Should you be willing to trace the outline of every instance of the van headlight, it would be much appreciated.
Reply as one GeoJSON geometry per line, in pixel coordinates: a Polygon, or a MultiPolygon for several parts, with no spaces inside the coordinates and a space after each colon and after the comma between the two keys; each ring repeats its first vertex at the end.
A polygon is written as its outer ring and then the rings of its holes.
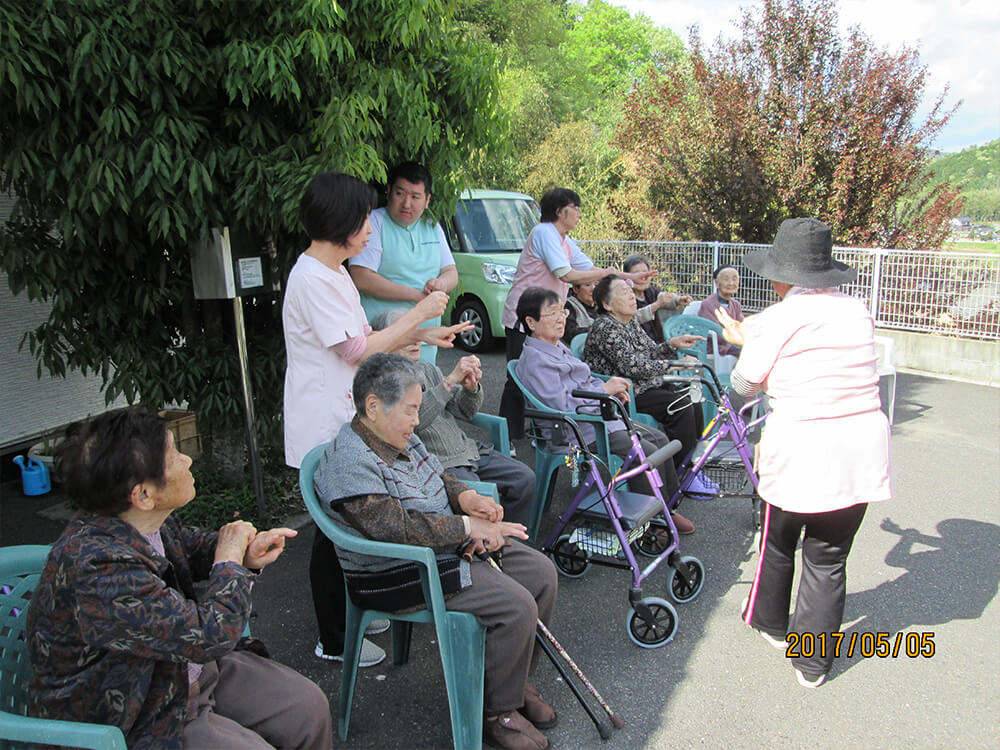
{"type": "Polygon", "coordinates": [[[516,267],[508,265],[484,262],[482,265],[482,270],[485,280],[490,283],[512,285],[515,277],[516,267]]]}

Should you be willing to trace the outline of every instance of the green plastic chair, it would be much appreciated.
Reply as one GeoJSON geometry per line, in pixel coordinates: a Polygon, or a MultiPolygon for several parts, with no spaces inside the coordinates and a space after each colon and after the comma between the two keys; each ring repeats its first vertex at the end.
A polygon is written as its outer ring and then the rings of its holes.
{"type": "Polygon", "coordinates": [[[427,609],[405,613],[363,609],[353,603],[348,589],[343,667],[338,712],[338,730],[341,740],[347,739],[358,665],[363,637],[367,625],[374,619],[388,619],[392,622],[393,662],[397,667],[408,660],[412,622],[434,625],[447,689],[454,748],[458,750],[479,749],[482,745],[483,718],[485,629],[471,613],[446,611],[434,550],[427,547],[376,541],[353,535],[339,528],[323,509],[314,489],[314,475],[328,444],[323,444],[311,450],[303,460],[299,473],[300,489],[308,512],[321,531],[338,547],[362,554],[410,561],[417,564],[427,609]]]}
{"type": "MultiPolygon", "coordinates": [[[[528,529],[530,542],[535,542],[543,514],[551,504],[556,474],[565,461],[567,450],[563,448],[552,449],[540,436],[534,440],[535,448],[535,466],[536,488],[535,501],[528,529]]],[[[608,465],[613,475],[622,464],[622,459],[610,452],[608,435],[605,424],[600,415],[558,411],[544,404],[522,384],[515,372],[519,359],[509,360],[507,367],[509,375],[524,397],[527,405],[533,409],[561,416],[568,416],[578,423],[583,422],[595,423],[596,445],[596,455],[608,465]]]]}
{"type": "MultiPolygon", "coordinates": [[[[726,373],[718,373],[716,356],[708,353],[708,341],[713,341],[713,351],[717,352],[719,341],[724,341],[722,334],[722,327],[718,324],[696,315],[679,315],[669,318],[663,325],[665,339],[685,334],[691,334],[705,336],[707,340],[696,342],[696,346],[690,349],[678,350],[682,354],[690,354],[698,358],[701,362],[709,364],[715,371],[721,385],[726,389],[730,384],[730,376],[726,373]]],[[[701,403],[705,423],[708,424],[715,416],[718,408],[712,399],[710,390],[705,385],[703,389],[706,399],[701,403]]]]}
{"type": "Polygon", "coordinates": [[[0,592],[0,749],[9,750],[47,745],[98,750],[126,750],[125,739],[120,729],[114,726],[27,717],[27,688],[30,681],[30,669],[25,630],[28,605],[50,550],[47,545],[24,545],[0,548],[0,583],[7,593],[0,592]]]}
{"type": "Polygon", "coordinates": [[[588,334],[586,332],[580,333],[573,337],[569,347],[571,351],[578,359],[583,360],[583,355],[586,339],[588,334]]]}
{"type": "Polygon", "coordinates": [[[494,446],[494,449],[508,456],[510,455],[510,445],[508,425],[506,419],[502,417],[478,412],[469,422],[487,431],[494,446]]]}

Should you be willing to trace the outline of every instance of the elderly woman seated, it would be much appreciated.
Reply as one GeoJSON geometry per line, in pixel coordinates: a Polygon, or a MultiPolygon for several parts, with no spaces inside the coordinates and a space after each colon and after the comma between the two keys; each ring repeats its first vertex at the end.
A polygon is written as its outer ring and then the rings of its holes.
{"type": "MultiPolygon", "coordinates": [[[[539,658],[533,643],[537,618],[548,624],[553,612],[557,589],[555,569],[548,557],[515,540],[528,538],[524,525],[502,521],[503,509],[490,498],[480,495],[447,472],[415,433],[423,397],[421,372],[413,361],[395,354],[374,354],[361,365],[352,384],[357,415],[343,426],[321,461],[314,480],[317,492],[333,520],[347,531],[382,541],[428,546],[435,550],[448,609],[473,613],[486,628],[485,679],[486,739],[496,746],[518,750],[542,750],[550,745],[539,729],[554,726],[557,716],[527,679],[539,658]],[[503,573],[473,556],[482,552],[493,553],[503,548],[503,573]]],[[[395,610],[421,605],[423,598],[415,567],[337,549],[353,599],[364,606],[395,610]]]]}
{"type": "MultiPolygon", "coordinates": [[[[698,442],[700,431],[700,413],[691,403],[686,386],[679,389],[664,381],[672,366],[666,361],[678,359],[677,349],[690,347],[703,337],[688,334],[677,336],[662,344],[656,344],[643,330],[636,319],[636,297],[625,279],[609,274],[595,287],[594,296],[599,315],[592,327],[584,349],[584,359],[595,372],[629,378],[635,386],[637,409],[654,417],[667,435],[680,441],[684,449],[674,456],[675,467],[679,469],[698,442]]],[[[713,494],[715,489],[698,476],[689,491],[698,494],[713,494]]]]}
{"type": "MultiPolygon", "coordinates": [[[[516,369],[518,377],[525,388],[546,405],[559,411],[574,412],[580,407],[592,407],[595,414],[599,409],[594,399],[578,398],[572,395],[574,390],[604,391],[624,401],[628,401],[628,381],[620,377],[612,377],[606,382],[594,376],[588,366],[576,357],[561,340],[566,320],[566,312],[555,293],[540,287],[532,287],[525,291],[518,303],[517,311],[519,322],[531,334],[526,340],[516,369]]],[[[623,422],[616,420],[607,423],[610,451],[625,458],[632,446],[623,422]]],[[[668,439],[662,432],[636,423],[644,451],[648,455],[667,443],[668,439]]],[[[669,497],[678,489],[678,481],[672,462],[664,462],[658,469],[669,497]]],[[[693,523],[675,512],[672,517],[679,533],[688,535],[694,531],[693,523]]],[[[652,491],[643,474],[631,480],[631,490],[651,495],[652,491]]],[[[596,440],[593,424],[582,421],[579,425],[584,439],[592,443],[596,440]]]]}
{"type": "Polygon", "coordinates": [[[240,639],[251,612],[251,587],[257,571],[277,559],[294,530],[280,528],[258,533],[250,523],[235,520],[213,533],[184,526],[170,515],[196,495],[189,458],[178,451],[164,421],[154,413],[133,406],[71,427],[57,454],[57,467],[67,490],[84,512],[70,522],[52,549],[28,608],[27,632],[32,678],[29,688],[29,712],[32,716],[119,726],[130,748],[331,748],[332,730],[328,700],[318,686],[292,670],[242,647],[262,648],[240,639]],[[195,581],[208,582],[200,595],[195,594],[195,581]]]}
{"type": "MultiPolygon", "coordinates": [[[[716,286],[716,292],[702,301],[698,311],[699,316],[716,323],[716,311],[722,309],[735,321],[740,322],[744,320],[744,314],[740,304],[734,297],[740,286],[740,278],[738,269],[730,265],[723,265],[714,270],[713,276],[716,286]]],[[[739,356],[741,347],[724,341],[719,341],[719,354],[739,356]]]]}
{"type": "MultiPolygon", "coordinates": [[[[481,386],[482,369],[479,359],[474,356],[462,357],[447,377],[435,364],[420,360],[421,348],[419,342],[403,346],[395,351],[415,362],[420,374],[423,393],[416,432],[429,452],[436,456],[446,471],[462,480],[495,482],[500,493],[505,520],[525,524],[529,521],[535,493],[535,477],[533,471],[521,462],[498,451],[492,446],[471,439],[460,427],[456,418],[470,420],[479,410],[485,397],[481,386]]],[[[389,310],[378,314],[371,321],[372,330],[378,331],[390,325],[403,313],[399,310],[389,310]]]]}
{"type": "MultiPolygon", "coordinates": [[[[655,343],[663,343],[664,339],[662,324],[657,314],[660,309],[681,310],[693,300],[690,296],[661,291],[652,284],[650,277],[640,277],[640,280],[632,282],[632,290],[637,302],[636,321],[655,343]]],[[[630,256],[623,261],[622,268],[625,273],[643,273],[651,270],[651,264],[645,256],[636,254],[630,256]]]]}

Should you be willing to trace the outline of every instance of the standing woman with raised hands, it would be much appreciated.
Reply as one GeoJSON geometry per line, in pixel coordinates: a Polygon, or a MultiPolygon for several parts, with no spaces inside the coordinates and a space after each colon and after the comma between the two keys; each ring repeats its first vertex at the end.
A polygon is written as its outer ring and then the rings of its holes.
{"type": "MultiPolygon", "coordinates": [[[[564,188],[555,188],[545,193],[540,202],[541,222],[532,229],[518,263],[513,284],[506,298],[502,320],[506,335],[506,353],[508,361],[519,358],[527,332],[520,328],[517,312],[518,302],[522,293],[530,287],[549,289],[557,294],[560,306],[565,304],[571,284],[580,284],[601,279],[616,269],[596,266],[567,234],[576,228],[581,216],[581,200],[577,192],[564,188]]],[[[510,437],[519,439],[524,436],[523,399],[515,384],[508,378],[502,395],[499,414],[507,419],[510,437]]],[[[639,281],[651,278],[656,273],[648,269],[644,272],[620,273],[623,278],[639,281]]]]}
{"type": "MultiPolygon", "coordinates": [[[[730,379],[734,390],[746,397],[766,390],[772,409],[760,439],[759,494],[764,500],[761,543],[755,579],[743,608],[742,619],[777,647],[784,649],[787,633],[811,634],[817,644],[840,630],[846,595],[846,560],[869,503],[891,499],[889,424],[880,407],[873,320],[863,302],[836,289],[856,278],[856,270],[832,259],[832,230],[818,219],[800,218],[783,221],[772,246],[751,253],[743,261],[747,267],[769,281],[782,301],[740,323],[720,308],[715,312],[729,342],[744,347],[730,379]],[[797,544],[802,535],[802,573],[791,621],[789,611],[797,544]]],[[[822,685],[832,665],[835,649],[817,647],[812,655],[791,658],[799,684],[809,689],[822,685]]]]}
{"type": "MultiPolygon", "coordinates": [[[[368,323],[358,292],[343,262],[361,252],[370,234],[369,214],[377,202],[376,192],[356,177],[338,173],[320,173],[310,182],[301,201],[300,220],[311,242],[295,263],[287,281],[282,311],[287,362],[284,390],[284,428],[286,464],[297,469],[309,449],[331,440],[355,413],[351,387],[359,364],[375,352],[388,352],[409,343],[418,341],[451,348],[454,335],[469,325],[417,329],[422,322],[442,315],[449,296],[441,291],[432,292],[385,329],[374,333],[368,323]]],[[[317,528],[310,563],[310,581],[321,636],[314,653],[321,658],[341,662],[346,611],[343,574],[332,543],[317,528]]],[[[360,666],[373,666],[386,657],[383,650],[366,639],[363,645],[360,666]]]]}

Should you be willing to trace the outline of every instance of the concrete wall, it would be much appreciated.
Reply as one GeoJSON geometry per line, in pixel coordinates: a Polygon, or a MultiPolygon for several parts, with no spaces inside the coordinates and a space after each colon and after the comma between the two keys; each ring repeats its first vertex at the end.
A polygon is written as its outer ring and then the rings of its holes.
{"type": "Polygon", "coordinates": [[[932,375],[942,375],[969,382],[1000,387],[1000,342],[960,338],[894,330],[878,329],[875,334],[892,338],[894,342],[894,363],[897,369],[913,370],[932,375]]]}

